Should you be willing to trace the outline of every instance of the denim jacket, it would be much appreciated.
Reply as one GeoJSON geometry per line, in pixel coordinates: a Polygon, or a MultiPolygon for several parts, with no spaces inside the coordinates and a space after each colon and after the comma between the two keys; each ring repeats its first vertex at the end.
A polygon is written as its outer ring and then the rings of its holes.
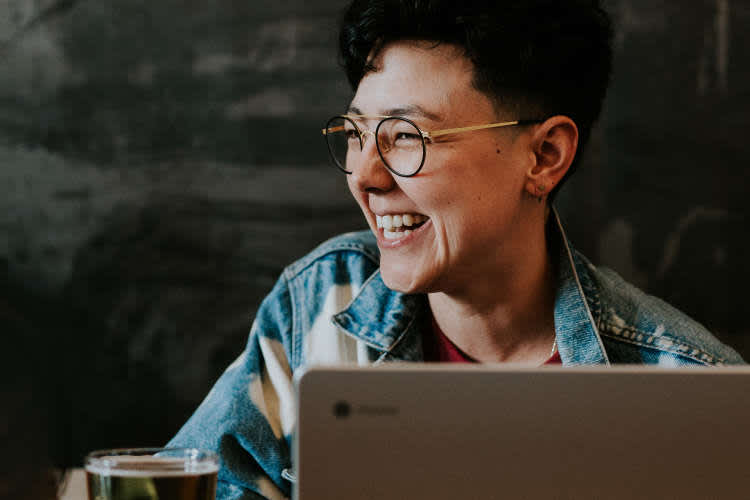
{"type": "MultiPolygon", "coordinates": [[[[282,469],[291,468],[292,436],[295,424],[294,372],[306,365],[345,363],[368,364],[389,361],[422,361],[421,329],[429,325],[429,309],[425,295],[407,295],[387,289],[381,278],[378,265],[379,255],[374,235],[369,231],[341,235],[322,244],[305,257],[287,267],[259,309],[244,352],[225,371],[197,410],[171,441],[169,446],[188,446],[216,450],[221,458],[217,500],[289,498],[292,484],[282,476],[282,469]]],[[[743,364],[737,352],[719,342],[703,327],[664,302],[633,287],[611,270],[594,267],[586,258],[570,248],[557,216],[553,211],[549,231],[558,259],[554,318],[556,337],[563,365],[634,363],[666,366],[743,364]]]]}

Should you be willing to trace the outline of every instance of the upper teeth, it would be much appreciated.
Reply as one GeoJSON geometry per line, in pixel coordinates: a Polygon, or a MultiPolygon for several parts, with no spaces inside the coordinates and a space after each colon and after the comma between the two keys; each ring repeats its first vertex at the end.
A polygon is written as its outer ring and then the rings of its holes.
{"type": "Polygon", "coordinates": [[[398,215],[386,215],[382,216],[378,215],[376,217],[377,227],[382,228],[386,230],[390,230],[394,228],[406,227],[410,227],[415,224],[418,224],[428,219],[428,217],[420,214],[400,214],[398,215]]]}

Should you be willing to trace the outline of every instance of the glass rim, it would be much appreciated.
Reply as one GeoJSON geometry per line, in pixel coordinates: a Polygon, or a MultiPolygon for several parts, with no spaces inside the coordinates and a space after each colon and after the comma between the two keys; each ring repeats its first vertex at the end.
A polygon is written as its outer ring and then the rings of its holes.
{"type": "Polygon", "coordinates": [[[194,474],[204,474],[218,471],[219,461],[216,453],[209,450],[185,447],[143,447],[141,448],[117,448],[96,450],[87,454],[84,461],[84,469],[89,472],[107,475],[147,475],[151,476],[181,474],[189,473],[194,474]]]}
{"type": "MultiPolygon", "coordinates": [[[[325,136],[326,143],[330,158],[333,160],[335,166],[341,171],[348,175],[352,173],[352,171],[346,169],[346,167],[340,162],[334,149],[331,137],[334,135],[329,131],[325,136]]],[[[362,141],[360,129],[350,118],[344,116],[338,115],[328,119],[325,129],[327,130],[331,128],[331,123],[338,119],[349,122],[354,126],[358,133],[358,138],[361,150],[362,148],[362,141]]]]}
{"type": "MultiPolygon", "coordinates": [[[[426,158],[426,147],[424,135],[419,127],[411,120],[405,117],[395,116],[388,116],[379,121],[373,134],[376,148],[381,159],[386,168],[394,174],[400,177],[411,177],[417,175],[424,166],[426,158]],[[382,151],[379,137],[381,126],[388,121],[402,121],[413,127],[416,131],[421,141],[421,158],[411,169],[399,169],[389,164],[386,158],[386,154],[382,151]]],[[[332,137],[339,135],[329,132],[324,134],[330,157],[338,169],[348,175],[353,172],[347,169],[337,156],[332,143],[332,137]]],[[[331,129],[331,123],[336,120],[340,120],[351,123],[357,132],[360,150],[363,148],[362,132],[354,120],[347,116],[341,115],[335,115],[327,120],[325,130],[331,129]]]]}
{"type": "Polygon", "coordinates": [[[419,127],[411,120],[404,117],[393,116],[381,119],[376,128],[375,135],[376,148],[383,162],[388,169],[395,174],[402,177],[411,177],[419,173],[424,165],[426,157],[426,147],[424,135],[419,127]],[[388,163],[386,156],[381,149],[379,137],[381,126],[389,120],[406,122],[415,129],[421,141],[421,159],[416,167],[408,170],[406,174],[388,163]]]}

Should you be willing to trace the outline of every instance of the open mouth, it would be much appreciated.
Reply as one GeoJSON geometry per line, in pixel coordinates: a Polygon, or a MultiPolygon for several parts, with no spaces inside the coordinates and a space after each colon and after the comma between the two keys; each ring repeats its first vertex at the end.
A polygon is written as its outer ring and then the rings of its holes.
{"type": "Polygon", "coordinates": [[[384,237],[391,240],[402,238],[406,236],[429,220],[429,217],[421,214],[392,214],[390,215],[376,216],[377,228],[382,228],[384,237]]]}

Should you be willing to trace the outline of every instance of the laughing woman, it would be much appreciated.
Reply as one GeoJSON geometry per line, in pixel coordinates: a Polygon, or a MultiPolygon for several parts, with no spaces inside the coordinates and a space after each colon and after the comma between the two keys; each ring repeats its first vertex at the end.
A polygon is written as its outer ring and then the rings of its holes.
{"type": "Polygon", "coordinates": [[[512,362],[567,365],[633,363],[673,366],[742,363],[741,358],[699,325],[665,303],[630,286],[612,271],[596,268],[569,244],[551,201],[577,165],[605,95],[611,67],[610,20],[596,2],[527,0],[491,2],[356,0],[347,8],[340,33],[340,52],[355,96],[344,112],[327,121],[322,131],[335,167],[347,177],[349,187],[371,229],[334,238],[287,267],[258,312],[245,350],[170,444],[215,449],[221,457],[219,500],[289,496],[291,486],[281,471],[291,466],[291,437],[294,425],[293,374],[302,367],[322,363],[373,363],[387,361],[512,362]]]}

